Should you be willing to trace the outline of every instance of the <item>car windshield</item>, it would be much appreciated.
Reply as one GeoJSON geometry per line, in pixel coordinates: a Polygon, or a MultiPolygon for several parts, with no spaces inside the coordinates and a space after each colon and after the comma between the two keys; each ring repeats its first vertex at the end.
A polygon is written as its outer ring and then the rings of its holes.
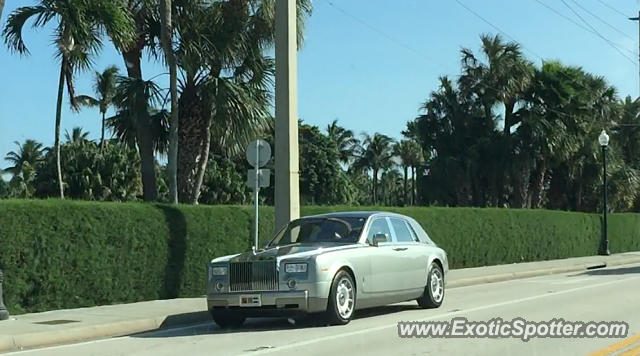
{"type": "Polygon", "coordinates": [[[286,228],[279,232],[269,244],[268,247],[287,245],[297,243],[320,243],[324,242],[339,243],[353,243],[357,242],[359,238],[366,219],[361,217],[329,217],[327,218],[309,218],[292,221],[286,228]]]}

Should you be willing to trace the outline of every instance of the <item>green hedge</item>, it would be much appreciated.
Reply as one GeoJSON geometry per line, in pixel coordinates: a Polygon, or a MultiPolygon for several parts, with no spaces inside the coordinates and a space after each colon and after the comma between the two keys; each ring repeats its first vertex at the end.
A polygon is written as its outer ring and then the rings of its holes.
{"type": "MultiPolygon", "coordinates": [[[[599,216],[590,214],[542,210],[515,210],[491,208],[443,208],[409,207],[407,208],[385,208],[385,210],[410,216],[420,223],[435,242],[448,252],[450,267],[459,268],[573,257],[596,254],[600,243],[600,225],[599,216]]],[[[314,214],[332,210],[336,208],[311,207],[303,210],[303,214],[314,214]]],[[[354,210],[348,207],[338,207],[338,210],[354,210]]]]}
{"type": "Polygon", "coordinates": [[[187,296],[203,295],[206,279],[206,262],[213,257],[245,250],[249,247],[251,211],[248,207],[219,207],[173,206],[129,203],[98,203],[49,200],[51,201],[0,201],[0,267],[5,273],[5,302],[12,313],[30,312],[66,308],[187,296]]]}
{"type": "MultiPolygon", "coordinates": [[[[5,302],[12,313],[17,313],[167,298],[204,295],[206,279],[206,262],[213,257],[244,251],[251,247],[253,209],[249,206],[172,206],[156,204],[79,202],[54,200],[34,201],[0,200],[0,267],[5,273],[5,302]]],[[[591,255],[597,253],[600,241],[600,219],[598,215],[552,211],[460,208],[417,208],[383,208],[411,216],[423,225],[434,241],[448,251],[451,268],[456,268],[591,255]]],[[[640,216],[632,214],[611,214],[609,226],[612,253],[640,249],[640,216]]],[[[268,239],[273,231],[273,207],[262,207],[260,233],[262,241],[268,239]]],[[[357,209],[352,207],[314,207],[302,208],[302,215],[357,209]]],[[[358,206],[357,210],[375,209],[358,206]]]]}
{"type": "Polygon", "coordinates": [[[607,229],[610,242],[610,253],[617,253],[631,251],[640,251],[640,214],[626,213],[616,213],[608,216],[607,229]]]}

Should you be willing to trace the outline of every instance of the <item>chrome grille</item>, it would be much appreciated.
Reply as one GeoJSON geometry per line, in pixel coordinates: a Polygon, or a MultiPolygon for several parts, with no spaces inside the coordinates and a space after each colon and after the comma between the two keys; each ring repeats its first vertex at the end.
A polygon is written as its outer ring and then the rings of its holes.
{"type": "Polygon", "coordinates": [[[278,275],[275,261],[255,261],[251,262],[234,262],[229,264],[230,291],[265,291],[278,290],[278,275]]]}

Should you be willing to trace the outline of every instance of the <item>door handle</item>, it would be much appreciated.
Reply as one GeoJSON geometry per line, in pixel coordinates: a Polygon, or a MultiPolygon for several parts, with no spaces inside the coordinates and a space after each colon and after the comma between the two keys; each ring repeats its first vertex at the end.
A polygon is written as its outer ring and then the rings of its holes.
{"type": "Polygon", "coordinates": [[[403,247],[396,247],[398,248],[393,248],[394,251],[404,251],[408,249],[409,248],[403,247]]]}

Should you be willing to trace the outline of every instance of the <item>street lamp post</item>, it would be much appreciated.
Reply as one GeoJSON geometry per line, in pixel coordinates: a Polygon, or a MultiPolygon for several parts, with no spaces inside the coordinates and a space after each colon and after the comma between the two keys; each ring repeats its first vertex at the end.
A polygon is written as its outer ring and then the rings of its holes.
{"type": "Polygon", "coordinates": [[[0,272],[0,320],[6,320],[8,319],[10,315],[3,302],[3,292],[2,288],[3,278],[3,273],[1,269],[0,272]]]}
{"type": "Polygon", "coordinates": [[[609,136],[604,129],[603,129],[599,136],[598,140],[600,145],[602,149],[603,165],[603,185],[602,190],[603,194],[602,229],[601,255],[610,255],[609,246],[609,241],[607,231],[607,182],[606,159],[606,152],[609,141],[609,136]]]}

